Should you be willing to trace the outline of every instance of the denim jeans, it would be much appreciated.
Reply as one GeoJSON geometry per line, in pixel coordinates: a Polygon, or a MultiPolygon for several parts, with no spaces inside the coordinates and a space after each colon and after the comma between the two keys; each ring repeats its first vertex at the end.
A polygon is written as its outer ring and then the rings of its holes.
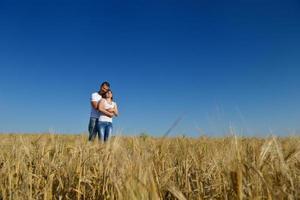
{"type": "Polygon", "coordinates": [[[94,140],[97,135],[98,132],[98,136],[100,140],[100,138],[98,126],[98,118],[92,118],[91,116],[89,123],[88,130],[89,132],[89,136],[88,140],[90,141],[94,140]]]}
{"type": "Polygon", "coordinates": [[[111,122],[105,122],[99,121],[98,124],[98,128],[100,135],[102,141],[107,141],[109,137],[112,133],[112,131],[113,127],[111,122]]]}

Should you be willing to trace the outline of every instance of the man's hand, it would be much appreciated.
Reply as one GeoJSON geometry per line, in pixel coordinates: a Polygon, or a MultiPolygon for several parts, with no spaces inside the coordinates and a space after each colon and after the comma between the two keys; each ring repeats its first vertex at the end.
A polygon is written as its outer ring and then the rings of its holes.
{"type": "Polygon", "coordinates": [[[115,109],[113,108],[107,109],[108,112],[114,113],[115,111],[115,109]]]}
{"type": "Polygon", "coordinates": [[[109,113],[108,111],[107,116],[111,118],[114,117],[114,113],[110,112],[109,113]]]}
{"type": "Polygon", "coordinates": [[[113,114],[113,117],[117,117],[118,115],[118,110],[116,106],[113,108],[107,109],[107,111],[113,114]]]}

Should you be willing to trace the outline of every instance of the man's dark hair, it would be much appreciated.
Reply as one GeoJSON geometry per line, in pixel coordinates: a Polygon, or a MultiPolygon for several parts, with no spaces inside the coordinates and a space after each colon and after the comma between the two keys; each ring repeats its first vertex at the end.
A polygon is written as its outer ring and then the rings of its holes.
{"type": "Polygon", "coordinates": [[[101,86],[101,87],[105,85],[109,87],[110,87],[110,83],[106,81],[102,83],[101,86]]]}

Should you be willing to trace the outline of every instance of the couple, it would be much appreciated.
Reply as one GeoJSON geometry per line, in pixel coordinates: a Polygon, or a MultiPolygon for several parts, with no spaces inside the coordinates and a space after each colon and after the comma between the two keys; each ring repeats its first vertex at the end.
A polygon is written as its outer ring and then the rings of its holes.
{"type": "Polygon", "coordinates": [[[103,141],[107,141],[109,137],[112,133],[112,118],[118,116],[118,110],[117,105],[113,100],[113,95],[111,90],[110,89],[110,84],[107,82],[103,82],[100,87],[100,91],[96,92],[91,95],[91,112],[88,130],[89,130],[89,141],[93,141],[98,133],[98,139],[103,141]]]}

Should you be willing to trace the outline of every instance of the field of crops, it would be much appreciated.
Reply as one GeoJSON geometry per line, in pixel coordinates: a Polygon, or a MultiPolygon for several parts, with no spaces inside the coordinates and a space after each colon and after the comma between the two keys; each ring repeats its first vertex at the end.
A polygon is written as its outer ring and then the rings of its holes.
{"type": "Polygon", "coordinates": [[[26,199],[130,199],[134,200],[153,199],[280,199],[300,199],[300,137],[294,137],[278,138],[274,137],[260,138],[246,138],[231,136],[220,138],[201,137],[197,138],[178,137],[168,138],[155,138],[147,136],[115,137],[105,144],[96,142],[88,143],[86,135],[52,135],[48,134],[32,135],[27,135],[0,134],[0,199],[9,199],[13,200],[26,199]]]}

